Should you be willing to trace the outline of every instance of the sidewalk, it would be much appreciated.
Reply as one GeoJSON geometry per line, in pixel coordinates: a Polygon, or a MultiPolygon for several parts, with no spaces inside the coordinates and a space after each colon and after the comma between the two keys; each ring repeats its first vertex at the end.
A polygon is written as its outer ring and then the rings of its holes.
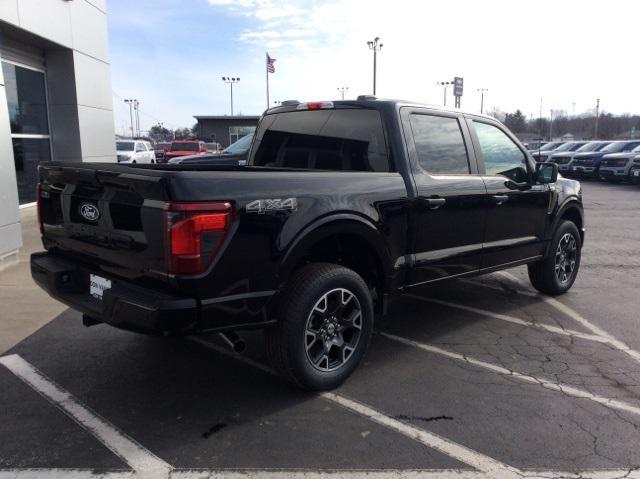
{"type": "Polygon", "coordinates": [[[42,249],[41,241],[36,219],[36,211],[35,206],[21,210],[22,233],[24,245],[19,252],[18,263],[10,266],[0,272],[0,354],[7,350],[34,332],[66,309],[64,305],[52,299],[33,282],[30,273],[29,258],[31,253],[42,249]]]}

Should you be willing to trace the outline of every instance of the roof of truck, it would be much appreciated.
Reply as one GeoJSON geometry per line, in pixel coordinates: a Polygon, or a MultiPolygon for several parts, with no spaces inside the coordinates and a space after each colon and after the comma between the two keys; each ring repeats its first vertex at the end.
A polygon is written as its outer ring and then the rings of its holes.
{"type": "Polygon", "coordinates": [[[291,111],[296,111],[300,105],[310,103],[331,103],[334,107],[353,107],[378,108],[382,105],[392,105],[396,107],[416,107],[439,111],[459,114],[460,113],[493,120],[497,120],[488,115],[458,109],[406,100],[380,98],[369,95],[361,95],[355,100],[329,100],[311,101],[307,102],[303,101],[291,100],[283,101],[281,105],[270,108],[266,110],[265,114],[277,113],[291,111]]]}

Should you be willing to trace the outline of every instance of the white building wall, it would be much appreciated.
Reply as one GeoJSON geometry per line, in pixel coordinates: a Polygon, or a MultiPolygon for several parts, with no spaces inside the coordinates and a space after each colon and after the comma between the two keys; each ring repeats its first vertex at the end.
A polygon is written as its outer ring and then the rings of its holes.
{"type": "MultiPolygon", "coordinates": [[[[115,137],[109,61],[106,4],[105,0],[0,0],[0,48],[2,43],[2,32],[19,33],[10,42],[20,41],[24,38],[33,38],[38,47],[43,50],[47,72],[49,115],[53,159],[63,161],[115,161],[115,137]]],[[[0,200],[5,207],[0,210],[0,257],[14,251],[21,243],[14,163],[3,80],[0,89],[0,200]]]]}

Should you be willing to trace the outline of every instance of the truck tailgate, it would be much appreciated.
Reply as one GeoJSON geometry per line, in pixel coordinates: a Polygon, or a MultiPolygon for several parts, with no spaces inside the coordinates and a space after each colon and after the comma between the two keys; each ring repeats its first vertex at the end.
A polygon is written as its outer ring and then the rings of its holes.
{"type": "Polygon", "coordinates": [[[96,266],[112,274],[131,279],[143,277],[164,278],[164,260],[163,241],[164,233],[163,214],[165,202],[169,199],[165,178],[153,171],[106,165],[102,170],[99,165],[73,166],[48,164],[40,166],[39,211],[44,243],[47,249],[53,248],[63,254],[96,266]]]}

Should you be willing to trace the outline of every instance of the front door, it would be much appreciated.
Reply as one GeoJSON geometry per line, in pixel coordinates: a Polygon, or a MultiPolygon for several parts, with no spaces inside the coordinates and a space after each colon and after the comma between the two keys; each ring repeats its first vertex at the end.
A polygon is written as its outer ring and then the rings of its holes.
{"type": "Polygon", "coordinates": [[[487,189],[488,199],[487,219],[481,268],[488,268],[517,262],[542,255],[545,247],[544,238],[547,212],[550,204],[551,191],[548,185],[537,184],[534,180],[534,167],[528,156],[501,125],[490,120],[478,119],[469,119],[468,123],[473,139],[480,170],[487,189]]]}
{"type": "Polygon", "coordinates": [[[414,285],[477,271],[480,267],[486,211],[486,191],[483,180],[478,173],[468,130],[462,115],[423,109],[402,108],[403,124],[417,196],[412,208],[410,224],[412,268],[409,284],[414,285]]]}

